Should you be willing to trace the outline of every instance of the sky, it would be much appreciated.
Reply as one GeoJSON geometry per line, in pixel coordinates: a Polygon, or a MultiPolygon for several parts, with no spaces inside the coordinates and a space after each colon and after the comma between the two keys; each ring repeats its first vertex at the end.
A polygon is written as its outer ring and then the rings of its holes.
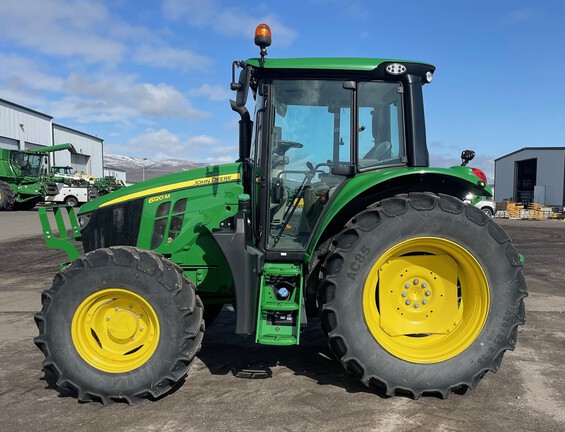
{"type": "Polygon", "coordinates": [[[268,57],[375,57],[417,60],[434,64],[437,69],[432,83],[424,88],[428,143],[432,166],[458,165],[462,149],[473,149],[477,155],[472,165],[484,170],[492,180],[495,159],[524,147],[565,147],[565,79],[560,77],[565,69],[565,34],[562,30],[565,6],[563,0],[438,0],[393,2],[380,0],[288,0],[278,2],[211,0],[111,0],[21,0],[0,2],[0,98],[52,115],[55,122],[104,139],[104,152],[156,160],[171,158],[210,163],[229,163],[237,158],[238,117],[229,106],[232,61],[258,56],[258,48],[252,43],[255,26],[263,21],[270,25],[273,35],[268,57]]]}

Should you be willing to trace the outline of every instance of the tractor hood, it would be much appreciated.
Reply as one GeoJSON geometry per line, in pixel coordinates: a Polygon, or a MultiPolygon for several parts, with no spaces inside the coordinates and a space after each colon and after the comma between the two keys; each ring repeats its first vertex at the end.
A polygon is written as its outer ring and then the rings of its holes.
{"type": "Polygon", "coordinates": [[[241,163],[230,164],[210,166],[171,174],[163,176],[117,190],[112,193],[105,195],[87,203],[81,207],[79,214],[88,213],[98,209],[130,201],[142,199],[150,203],[163,200],[166,195],[184,189],[218,185],[224,183],[241,181],[241,163]]]}
{"type": "Polygon", "coordinates": [[[209,166],[167,175],[121,189],[87,203],[81,207],[78,216],[81,235],[85,252],[103,247],[126,245],[155,250],[160,253],[169,254],[176,253],[195,241],[195,231],[211,233],[214,228],[218,228],[222,220],[234,215],[237,210],[238,197],[243,191],[241,184],[241,164],[233,163],[224,165],[209,166]]]}

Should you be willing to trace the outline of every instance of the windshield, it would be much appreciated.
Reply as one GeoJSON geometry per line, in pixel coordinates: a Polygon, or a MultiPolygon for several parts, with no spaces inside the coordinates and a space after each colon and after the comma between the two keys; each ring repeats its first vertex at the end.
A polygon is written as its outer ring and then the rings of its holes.
{"type": "Polygon", "coordinates": [[[17,172],[19,169],[21,176],[39,177],[42,164],[43,155],[37,154],[31,154],[15,151],[11,153],[12,164],[17,172]]]}
{"type": "Polygon", "coordinates": [[[355,135],[351,133],[351,125],[355,118],[352,114],[353,91],[345,88],[342,80],[274,80],[271,89],[271,128],[269,234],[267,244],[269,249],[291,250],[304,249],[326,204],[345,177],[331,174],[331,168],[343,165],[352,165],[351,156],[352,135],[357,138],[358,148],[356,163],[360,171],[402,163],[404,155],[402,88],[400,83],[380,82],[358,82],[356,86],[357,120],[355,135]]]}

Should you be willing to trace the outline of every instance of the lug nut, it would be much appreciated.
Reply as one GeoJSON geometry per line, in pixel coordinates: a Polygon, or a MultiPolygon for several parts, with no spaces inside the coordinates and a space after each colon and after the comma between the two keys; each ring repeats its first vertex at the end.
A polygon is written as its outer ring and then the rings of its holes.
{"type": "Polygon", "coordinates": [[[401,294],[402,297],[406,297],[407,296],[407,292],[405,291],[404,290],[401,294]]]}
{"type": "Polygon", "coordinates": [[[413,285],[418,285],[419,281],[418,279],[414,279],[413,283],[415,284],[413,285]]]}
{"type": "Polygon", "coordinates": [[[419,306],[419,303],[415,303],[414,306],[414,308],[419,308],[420,304],[419,306]]]}
{"type": "Polygon", "coordinates": [[[429,290],[428,289],[425,293],[426,296],[430,296],[431,295],[431,291],[429,290]]]}
{"type": "Polygon", "coordinates": [[[425,282],[422,283],[422,288],[425,288],[429,285],[425,282]]]}
{"type": "Polygon", "coordinates": [[[410,301],[409,299],[405,301],[406,306],[407,305],[410,305],[411,303],[411,299],[410,301]]]}
{"type": "Polygon", "coordinates": [[[408,283],[405,283],[404,287],[406,288],[410,288],[410,283],[406,282],[408,283]]]}
{"type": "Polygon", "coordinates": [[[422,302],[422,304],[426,305],[428,302],[428,300],[427,299],[423,299],[422,302]]]}

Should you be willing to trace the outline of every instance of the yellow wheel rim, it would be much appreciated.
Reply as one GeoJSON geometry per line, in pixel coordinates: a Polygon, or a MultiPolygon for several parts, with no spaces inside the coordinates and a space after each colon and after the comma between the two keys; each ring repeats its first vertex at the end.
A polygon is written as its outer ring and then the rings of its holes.
{"type": "Polygon", "coordinates": [[[436,237],[417,237],[397,244],[385,252],[373,265],[366,279],[363,292],[363,313],[369,330],[378,343],[391,354],[405,361],[424,364],[436,363],[456,357],[471,345],[479,335],[488,317],[490,300],[488,281],[480,264],[465,248],[449,240],[436,237]]]}
{"type": "Polygon", "coordinates": [[[142,297],[130,291],[117,288],[110,288],[95,293],[86,298],[78,307],[74,314],[71,327],[73,343],[80,356],[90,365],[100,370],[111,373],[121,373],[131,371],[143,365],[153,354],[158,344],[160,333],[157,315],[149,303],[142,297]]]}

